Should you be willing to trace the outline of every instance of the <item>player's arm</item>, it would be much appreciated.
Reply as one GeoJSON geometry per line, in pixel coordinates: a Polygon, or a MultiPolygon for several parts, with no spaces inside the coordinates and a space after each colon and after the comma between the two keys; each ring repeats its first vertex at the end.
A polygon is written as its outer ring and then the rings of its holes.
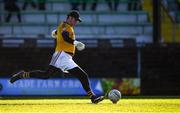
{"type": "Polygon", "coordinates": [[[85,49],[85,45],[81,42],[74,40],[73,39],[69,37],[69,32],[64,30],[62,33],[63,40],[71,44],[75,45],[77,49],[81,51],[81,50],[85,49]]]}
{"type": "Polygon", "coordinates": [[[73,39],[69,37],[69,32],[64,30],[62,33],[63,40],[71,44],[75,43],[74,42],[74,40],[73,39]]]}

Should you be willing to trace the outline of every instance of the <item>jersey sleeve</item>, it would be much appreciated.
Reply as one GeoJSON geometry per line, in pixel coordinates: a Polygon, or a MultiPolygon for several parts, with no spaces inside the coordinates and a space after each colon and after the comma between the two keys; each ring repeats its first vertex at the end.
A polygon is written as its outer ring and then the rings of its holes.
{"type": "Polygon", "coordinates": [[[73,44],[74,41],[73,37],[73,33],[71,28],[63,28],[62,32],[62,36],[64,40],[65,41],[69,43],[73,44]]]}

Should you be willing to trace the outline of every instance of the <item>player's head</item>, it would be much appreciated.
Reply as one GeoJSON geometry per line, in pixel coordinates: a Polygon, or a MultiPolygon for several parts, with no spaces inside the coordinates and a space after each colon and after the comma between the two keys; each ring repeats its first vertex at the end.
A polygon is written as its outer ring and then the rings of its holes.
{"type": "Polygon", "coordinates": [[[69,12],[67,15],[67,22],[73,26],[75,26],[79,20],[80,23],[81,21],[82,23],[81,17],[80,19],[80,15],[78,11],[72,10],[74,11],[69,12]]]}

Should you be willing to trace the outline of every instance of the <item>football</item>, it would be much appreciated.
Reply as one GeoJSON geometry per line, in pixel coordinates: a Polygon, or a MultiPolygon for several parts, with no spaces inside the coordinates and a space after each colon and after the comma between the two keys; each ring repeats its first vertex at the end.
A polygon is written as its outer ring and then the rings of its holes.
{"type": "Polygon", "coordinates": [[[115,104],[120,100],[121,96],[121,92],[116,89],[111,90],[108,94],[108,97],[113,104],[115,104]]]}

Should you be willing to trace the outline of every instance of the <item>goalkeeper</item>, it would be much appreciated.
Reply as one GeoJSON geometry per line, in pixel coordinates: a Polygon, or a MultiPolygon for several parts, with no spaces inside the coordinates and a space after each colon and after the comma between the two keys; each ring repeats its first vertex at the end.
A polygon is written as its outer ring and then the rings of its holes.
{"type": "Polygon", "coordinates": [[[84,48],[85,50],[85,45],[83,43],[76,40],[75,39],[75,35],[73,27],[78,23],[76,22],[80,22],[82,21],[80,17],[79,12],[75,11],[71,11],[67,16],[66,21],[60,23],[60,24],[56,30],[52,31],[52,34],[51,34],[53,38],[56,38],[56,47],[55,52],[52,57],[49,67],[46,71],[37,70],[28,72],[22,71],[19,72],[15,74],[11,77],[10,82],[13,83],[18,80],[20,79],[27,78],[34,78],[47,79],[51,77],[49,76],[57,72],[58,69],[60,69],[64,72],[68,72],[79,79],[84,89],[87,93],[87,94],[90,98],[93,104],[94,103],[98,103],[104,99],[104,96],[96,96],[93,92],[90,86],[87,73],[80,68],[73,60],[72,58],[75,53],[75,48],[76,46],[77,50],[82,51],[84,48]]]}

